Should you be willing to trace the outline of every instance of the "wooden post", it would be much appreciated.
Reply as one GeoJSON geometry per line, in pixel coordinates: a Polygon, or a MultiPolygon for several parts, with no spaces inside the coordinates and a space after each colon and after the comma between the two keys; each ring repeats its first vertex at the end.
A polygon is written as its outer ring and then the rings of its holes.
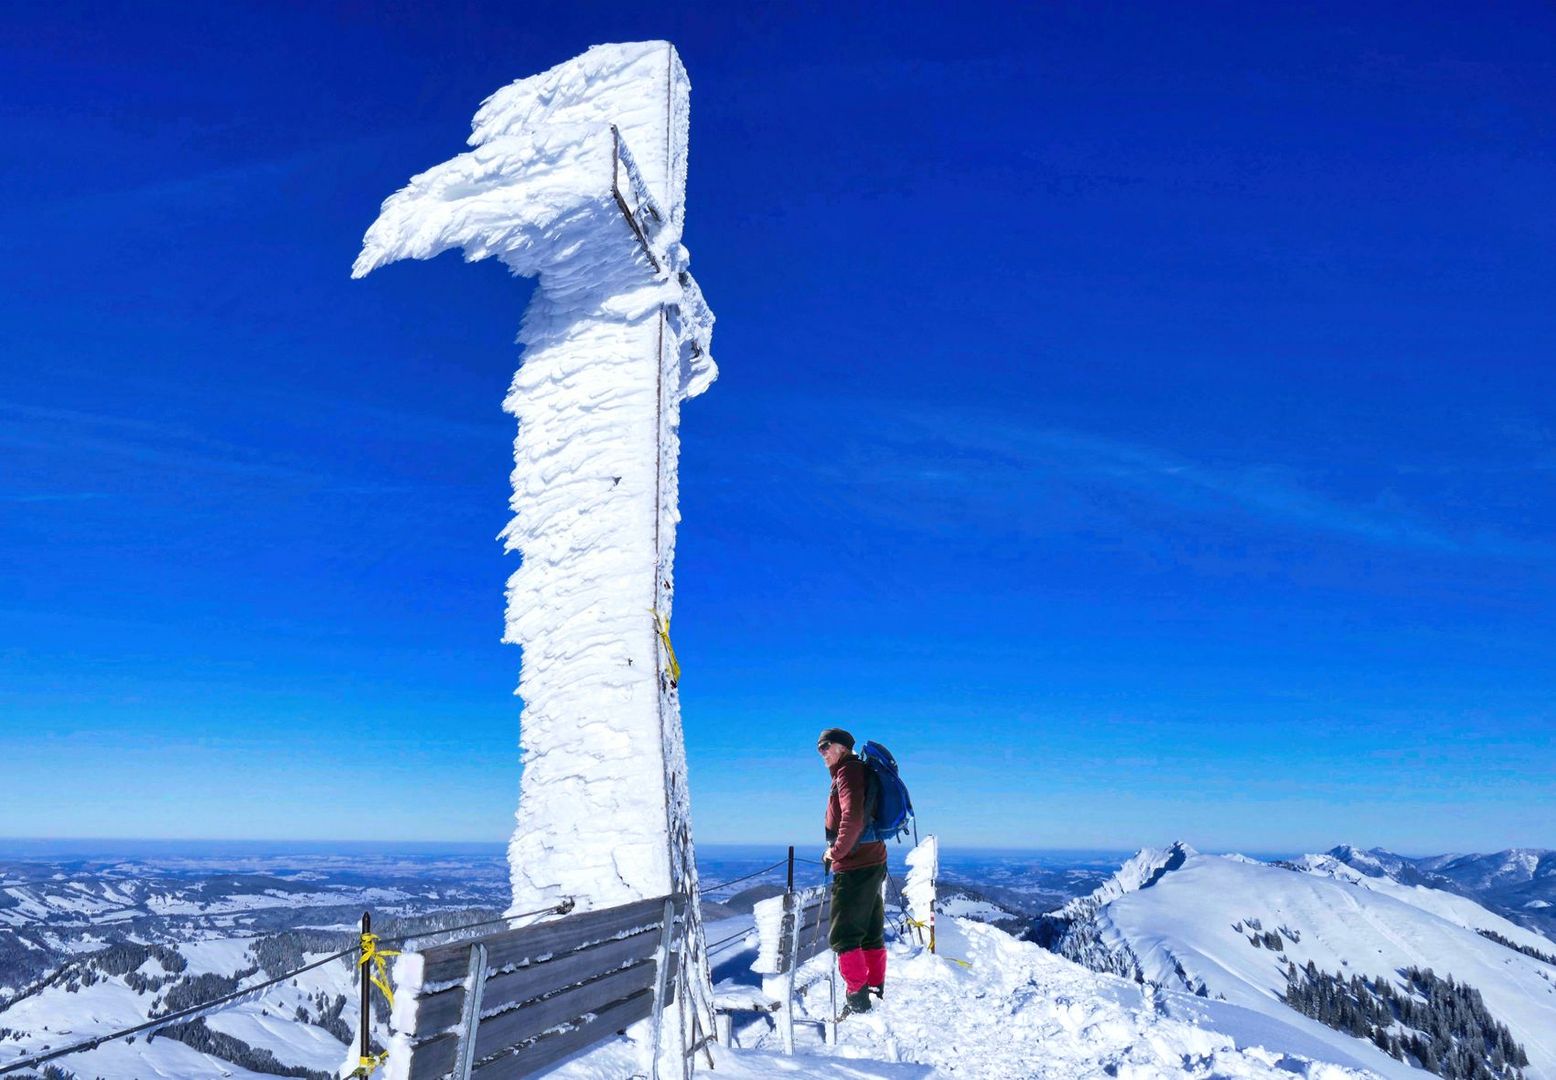
{"type": "Polygon", "coordinates": [[[785,968],[782,1020],[782,1039],[785,1054],[792,1056],[794,1052],[794,985],[800,945],[802,907],[796,903],[796,896],[791,889],[784,897],[785,918],[791,935],[788,944],[787,962],[785,968]]]}
{"type": "Polygon", "coordinates": [[[792,1056],[794,1052],[794,993],[795,971],[798,961],[800,930],[800,913],[795,903],[794,882],[795,848],[790,844],[787,853],[787,869],[784,902],[785,917],[792,931],[792,938],[787,944],[787,960],[784,981],[784,998],[781,1018],[782,1032],[782,1042],[785,1054],[792,1056]]]}
{"type": "Polygon", "coordinates": [[[484,945],[476,944],[471,947],[469,967],[462,1012],[454,1080],[469,1080],[475,1059],[475,1047],[480,1021],[482,1001],[488,972],[487,951],[484,945]]]}
{"type": "Polygon", "coordinates": [[[359,1035],[361,1064],[366,1064],[372,1057],[370,1038],[371,1019],[370,1002],[370,975],[369,966],[361,961],[365,958],[367,936],[371,931],[371,918],[369,912],[364,912],[361,920],[362,950],[358,964],[358,975],[360,983],[360,1020],[359,1035]]]}

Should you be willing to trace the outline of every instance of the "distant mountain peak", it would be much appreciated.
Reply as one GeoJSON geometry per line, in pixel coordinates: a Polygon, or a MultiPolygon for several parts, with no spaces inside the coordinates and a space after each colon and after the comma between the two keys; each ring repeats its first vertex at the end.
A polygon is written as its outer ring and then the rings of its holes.
{"type": "Polygon", "coordinates": [[[1341,844],[1329,850],[1328,856],[1355,869],[1364,874],[1375,877],[1397,877],[1411,864],[1410,860],[1378,846],[1365,849],[1353,844],[1341,844]]]}
{"type": "Polygon", "coordinates": [[[1178,869],[1190,858],[1200,854],[1185,841],[1179,840],[1164,848],[1142,848],[1121,866],[1112,876],[1089,895],[1072,900],[1053,915],[1062,919],[1073,919],[1088,915],[1117,897],[1154,886],[1167,874],[1178,869]]]}

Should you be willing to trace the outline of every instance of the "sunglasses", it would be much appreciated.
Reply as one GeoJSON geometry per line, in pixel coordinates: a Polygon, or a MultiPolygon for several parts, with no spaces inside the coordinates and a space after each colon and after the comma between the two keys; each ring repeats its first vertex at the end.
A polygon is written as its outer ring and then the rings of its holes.
{"type": "Polygon", "coordinates": [[[835,743],[828,741],[824,741],[817,744],[817,751],[824,754],[828,748],[835,743]]]}

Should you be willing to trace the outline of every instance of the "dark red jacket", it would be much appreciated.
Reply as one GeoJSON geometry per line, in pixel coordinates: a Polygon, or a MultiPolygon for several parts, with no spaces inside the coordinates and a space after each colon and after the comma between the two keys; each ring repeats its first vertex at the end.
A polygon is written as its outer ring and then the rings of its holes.
{"type": "Polygon", "coordinates": [[[856,756],[850,753],[831,768],[832,782],[825,819],[826,835],[830,843],[833,871],[838,872],[880,865],[887,861],[886,844],[880,841],[857,843],[867,823],[869,781],[866,765],[856,756]]]}

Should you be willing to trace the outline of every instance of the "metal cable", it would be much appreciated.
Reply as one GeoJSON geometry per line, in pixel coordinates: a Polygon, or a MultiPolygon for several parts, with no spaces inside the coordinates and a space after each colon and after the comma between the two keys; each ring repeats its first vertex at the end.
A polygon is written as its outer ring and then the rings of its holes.
{"type": "MultiPolygon", "coordinates": [[[[346,949],[266,981],[141,1024],[0,1066],[0,1075],[45,1063],[56,1058],[96,1048],[104,1043],[152,1029],[156,1029],[258,992],[301,974],[360,951],[360,944],[346,949]]],[[[530,916],[571,909],[572,901],[546,908],[444,929],[378,939],[380,944],[400,943],[414,937],[425,937],[471,929],[530,916]]]]}
{"type": "Polygon", "coordinates": [[[786,865],[787,859],[776,862],[769,866],[745,875],[715,885],[699,887],[699,891],[705,893],[719,890],[733,884],[743,882],[770,872],[786,865]]]}
{"type": "Polygon", "coordinates": [[[752,929],[746,929],[728,937],[721,939],[717,942],[705,946],[706,951],[710,955],[715,951],[729,944],[745,938],[755,931],[752,929]]]}
{"type": "Polygon", "coordinates": [[[67,1047],[15,1061],[0,1067],[0,1074],[33,1067],[59,1057],[92,1049],[107,1042],[148,1030],[166,1026],[174,1022],[268,988],[302,973],[322,966],[357,952],[359,947],[354,946],[261,983],[132,1027],[80,1042],[67,1047]]]}
{"type": "Polygon", "coordinates": [[[512,920],[550,913],[566,913],[572,910],[574,903],[569,899],[555,905],[533,911],[512,914],[464,925],[410,933],[392,937],[382,937],[378,939],[380,944],[391,944],[402,943],[411,939],[428,938],[439,935],[457,933],[461,931],[508,922],[512,920]]]}

